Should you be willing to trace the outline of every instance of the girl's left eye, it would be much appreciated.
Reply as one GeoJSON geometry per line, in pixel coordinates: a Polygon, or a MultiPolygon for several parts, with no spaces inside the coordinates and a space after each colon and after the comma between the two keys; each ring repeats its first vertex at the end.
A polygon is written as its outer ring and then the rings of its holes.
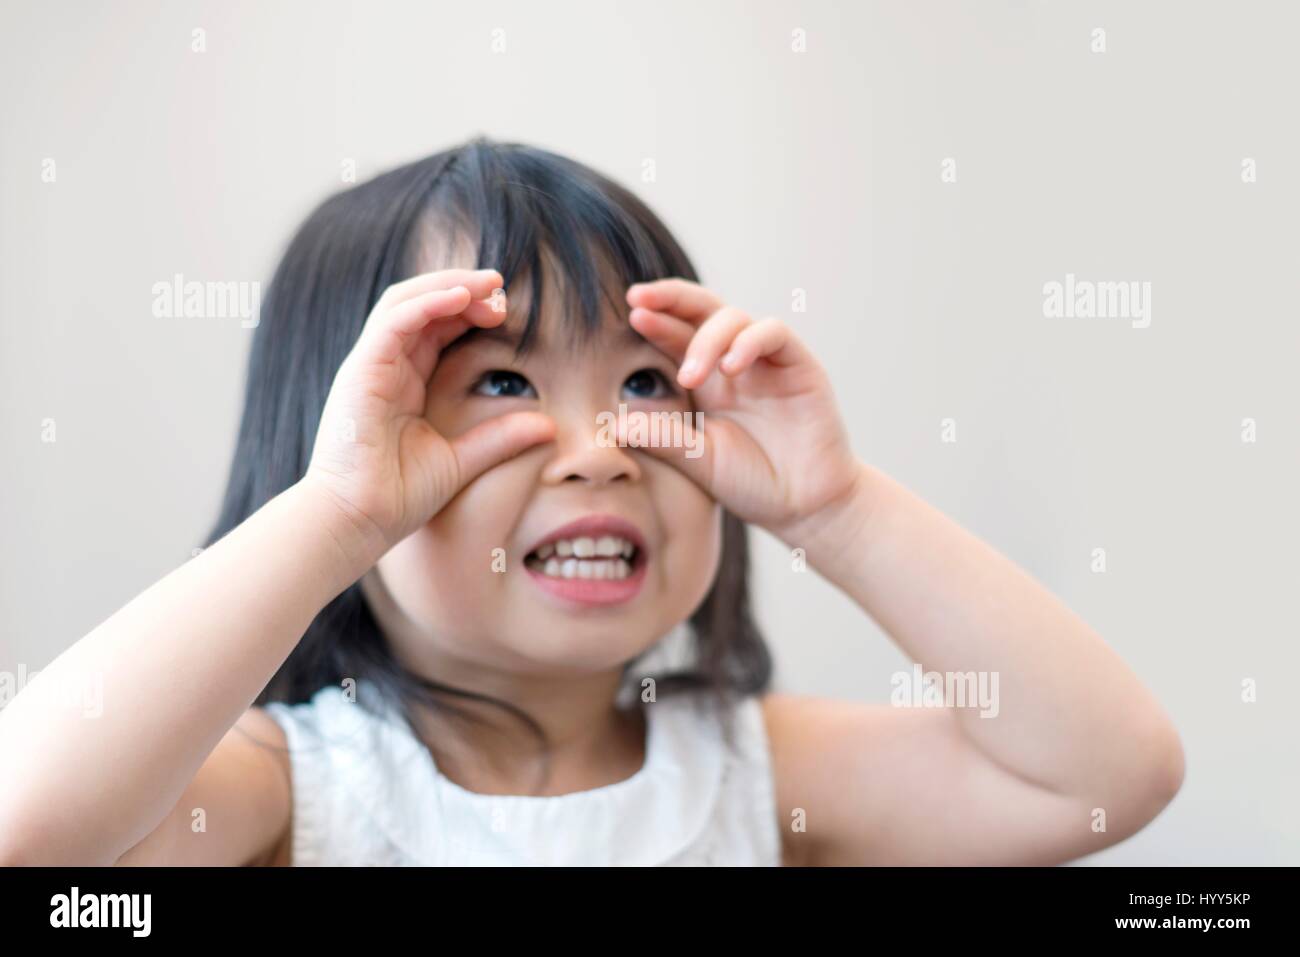
{"type": "Polygon", "coordinates": [[[624,389],[631,393],[635,398],[648,399],[667,398],[675,393],[666,376],[658,370],[653,368],[645,368],[635,372],[625,380],[624,389]]]}
{"type": "Polygon", "coordinates": [[[486,373],[477,381],[472,390],[475,394],[496,397],[537,397],[534,389],[525,377],[515,372],[507,370],[493,370],[486,373]]]}

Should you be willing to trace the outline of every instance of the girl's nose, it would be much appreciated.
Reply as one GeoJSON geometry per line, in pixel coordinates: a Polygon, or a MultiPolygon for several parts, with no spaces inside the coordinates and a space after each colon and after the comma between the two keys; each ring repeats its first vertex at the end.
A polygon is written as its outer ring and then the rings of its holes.
{"type": "Polygon", "coordinates": [[[553,456],[543,469],[542,480],[549,484],[557,484],[567,481],[583,481],[598,485],[608,484],[620,480],[638,480],[641,476],[641,468],[631,450],[617,445],[617,436],[614,429],[602,427],[595,412],[562,415],[551,412],[557,426],[553,456]]]}

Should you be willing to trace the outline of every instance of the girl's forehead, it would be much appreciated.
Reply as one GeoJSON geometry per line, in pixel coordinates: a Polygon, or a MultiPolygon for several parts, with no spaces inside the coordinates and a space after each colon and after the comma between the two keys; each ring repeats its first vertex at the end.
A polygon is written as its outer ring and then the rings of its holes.
{"type": "MultiPolygon", "coordinates": [[[[535,353],[579,352],[583,351],[606,352],[644,347],[649,343],[628,322],[626,309],[621,312],[607,306],[602,311],[595,326],[578,313],[580,305],[566,297],[552,295],[544,297],[537,321],[527,340],[526,352],[535,353]]],[[[527,303],[518,312],[511,300],[506,320],[501,327],[509,342],[516,346],[525,341],[525,331],[528,327],[527,303]]]]}
{"type": "Polygon", "coordinates": [[[542,279],[542,289],[530,274],[514,277],[506,285],[507,317],[504,325],[517,332],[530,348],[567,349],[588,347],[605,348],[642,344],[646,342],[629,323],[630,308],[625,299],[627,286],[618,277],[605,273],[592,295],[584,296],[570,278],[552,273],[542,279]]]}

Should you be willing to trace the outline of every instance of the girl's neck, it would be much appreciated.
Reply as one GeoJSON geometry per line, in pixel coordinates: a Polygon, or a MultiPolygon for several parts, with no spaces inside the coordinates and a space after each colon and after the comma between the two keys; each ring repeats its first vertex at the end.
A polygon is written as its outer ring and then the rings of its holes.
{"type": "Polygon", "coordinates": [[[546,752],[534,729],[512,712],[491,703],[445,695],[443,699],[465,711],[472,720],[463,719],[444,709],[420,706],[416,718],[419,739],[429,748],[441,774],[465,790],[485,794],[551,796],[603,787],[630,778],[643,767],[647,758],[648,719],[643,707],[619,710],[614,703],[620,677],[616,672],[610,680],[579,679],[574,685],[560,687],[548,680],[544,686],[528,694],[519,688],[494,690],[463,685],[440,675],[438,681],[508,702],[533,717],[547,737],[546,752]]]}

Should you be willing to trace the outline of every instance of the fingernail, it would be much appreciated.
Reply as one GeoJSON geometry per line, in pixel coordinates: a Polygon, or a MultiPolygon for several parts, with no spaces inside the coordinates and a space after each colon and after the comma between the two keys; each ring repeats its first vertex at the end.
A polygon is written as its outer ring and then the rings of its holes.
{"type": "Polygon", "coordinates": [[[698,360],[694,358],[689,358],[684,362],[680,368],[678,377],[679,381],[685,379],[689,379],[700,369],[700,364],[698,360]]]}

